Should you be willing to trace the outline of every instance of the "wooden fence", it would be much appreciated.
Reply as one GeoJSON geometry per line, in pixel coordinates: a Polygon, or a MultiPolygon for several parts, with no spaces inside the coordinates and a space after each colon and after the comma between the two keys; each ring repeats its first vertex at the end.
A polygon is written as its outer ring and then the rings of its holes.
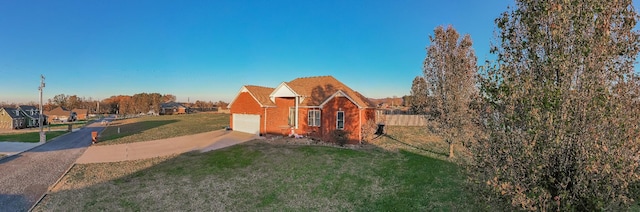
{"type": "Polygon", "coordinates": [[[393,115],[377,114],[376,118],[377,122],[382,123],[388,126],[426,126],[427,122],[426,118],[422,115],[393,115]]]}

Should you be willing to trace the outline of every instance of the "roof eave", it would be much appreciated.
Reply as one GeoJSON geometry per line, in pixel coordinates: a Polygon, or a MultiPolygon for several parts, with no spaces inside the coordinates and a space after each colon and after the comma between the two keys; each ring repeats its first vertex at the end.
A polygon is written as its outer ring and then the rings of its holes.
{"type": "Polygon", "coordinates": [[[348,99],[353,103],[360,109],[364,108],[353,99],[344,92],[341,90],[339,90],[333,94],[322,103],[318,106],[322,107],[332,99],[340,95],[347,98],[348,99]]]}

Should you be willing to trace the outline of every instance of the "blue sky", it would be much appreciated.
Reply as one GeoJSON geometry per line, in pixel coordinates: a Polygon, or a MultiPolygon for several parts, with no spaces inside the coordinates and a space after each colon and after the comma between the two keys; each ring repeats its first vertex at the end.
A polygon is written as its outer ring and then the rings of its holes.
{"type": "Polygon", "coordinates": [[[45,100],[62,93],[100,99],[119,94],[130,95],[143,92],[172,93],[180,100],[231,101],[242,85],[248,84],[275,87],[281,82],[304,76],[331,75],[368,97],[377,98],[408,95],[414,77],[421,74],[421,68],[429,36],[436,26],[452,24],[460,33],[471,34],[479,61],[484,61],[487,57],[495,26],[493,20],[513,2],[504,0],[480,1],[367,0],[317,1],[216,0],[208,1],[118,0],[100,1],[96,0],[56,1],[2,0],[0,9],[0,102],[22,102],[37,101],[40,73],[46,76],[45,100]]]}

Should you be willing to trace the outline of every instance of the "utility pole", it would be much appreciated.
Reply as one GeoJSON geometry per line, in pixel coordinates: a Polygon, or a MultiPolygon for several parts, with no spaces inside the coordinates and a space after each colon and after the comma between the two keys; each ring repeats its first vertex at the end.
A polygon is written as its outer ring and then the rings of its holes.
{"type": "Polygon", "coordinates": [[[39,141],[40,143],[44,143],[46,140],[46,136],[43,130],[43,89],[45,86],[45,81],[44,83],[45,78],[42,74],[41,77],[41,83],[38,89],[39,91],[40,99],[39,110],[39,120],[38,118],[39,124],[39,141]]]}

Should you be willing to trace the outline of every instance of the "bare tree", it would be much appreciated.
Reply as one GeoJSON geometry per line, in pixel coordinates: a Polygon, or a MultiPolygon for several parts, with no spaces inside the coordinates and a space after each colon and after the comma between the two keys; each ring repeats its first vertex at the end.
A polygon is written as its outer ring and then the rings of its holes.
{"type": "Polygon", "coordinates": [[[175,95],[171,94],[164,94],[162,98],[163,102],[175,102],[177,98],[176,97],[175,95]]]}
{"type": "Polygon", "coordinates": [[[640,112],[638,108],[638,82],[633,73],[633,64],[640,48],[637,32],[633,30],[638,17],[630,0],[531,1],[517,0],[515,9],[504,13],[496,20],[498,45],[491,50],[497,55],[497,63],[483,75],[482,90],[487,104],[483,112],[484,128],[490,137],[478,142],[473,152],[476,159],[472,171],[472,179],[485,194],[488,199],[504,199],[513,206],[524,210],[599,211],[623,211],[632,201],[628,186],[639,181],[638,171],[640,126],[640,112]]]}
{"type": "Polygon", "coordinates": [[[423,66],[424,78],[426,82],[426,87],[425,91],[427,96],[432,96],[432,102],[427,102],[430,107],[427,116],[429,119],[434,120],[435,125],[430,128],[441,135],[449,145],[449,158],[454,157],[454,144],[464,142],[470,139],[472,135],[469,127],[473,125],[474,113],[470,107],[472,100],[477,94],[476,81],[475,76],[477,72],[476,57],[472,47],[472,41],[470,35],[464,35],[461,40],[458,32],[451,26],[445,27],[439,26],[434,30],[434,35],[430,36],[430,40],[431,44],[427,47],[427,54],[423,66]]]}
{"type": "Polygon", "coordinates": [[[216,103],[216,104],[218,108],[224,110],[228,109],[227,106],[228,108],[228,103],[221,100],[216,103]]]}
{"type": "Polygon", "coordinates": [[[70,96],[68,96],[64,94],[59,94],[55,96],[54,97],[52,100],[48,101],[53,103],[53,105],[60,107],[66,107],[68,102],[67,102],[69,97],[70,96]]]}

